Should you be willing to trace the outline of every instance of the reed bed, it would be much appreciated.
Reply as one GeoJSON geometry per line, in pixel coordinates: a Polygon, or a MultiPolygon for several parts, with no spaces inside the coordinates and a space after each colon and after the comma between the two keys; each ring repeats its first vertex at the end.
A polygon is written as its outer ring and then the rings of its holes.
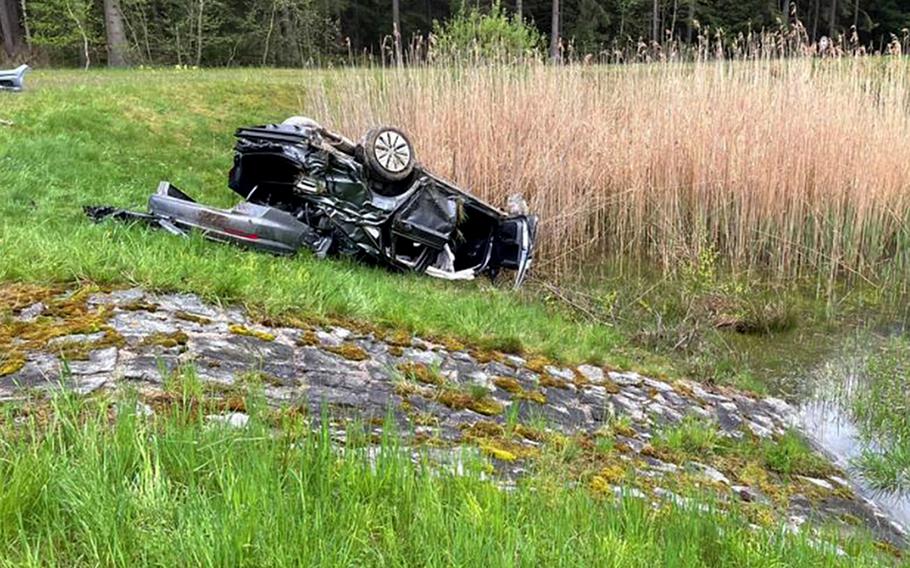
{"type": "Polygon", "coordinates": [[[498,205],[511,193],[522,192],[541,219],[540,267],[552,275],[576,273],[580,267],[611,258],[647,259],[670,271],[711,254],[737,271],[760,272],[779,278],[810,276],[833,282],[843,277],[874,282],[904,280],[910,266],[910,120],[907,62],[899,57],[848,57],[664,62],[623,66],[575,64],[555,67],[534,61],[516,65],[445,66],[327,72],[308,86],[303,107],[338,130],[355,134],[376,123],[400,124],[409,130],[422,163],[498,205]]]}

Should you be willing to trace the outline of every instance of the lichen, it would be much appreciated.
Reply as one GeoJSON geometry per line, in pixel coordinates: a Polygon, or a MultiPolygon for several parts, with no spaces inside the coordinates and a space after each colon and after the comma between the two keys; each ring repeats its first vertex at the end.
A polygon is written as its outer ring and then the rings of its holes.
{"type": "Polygon", "coordinates": [[[351,342],[347,342],[337,346],[330,346],[323,348],[327,351],[338,355],[346,359],[354,361],[362,361],[368,359],[369,357],[368,353],[361,347],[351,342]]]}
{"type": "Polygon", "coordinates": [[[239,324],[230,324],[228,327],[229,332],[236,335],[253,337],[268,342],[274,341],[276,336],[275,335],[264,331],[254,330],[239,324]]]}

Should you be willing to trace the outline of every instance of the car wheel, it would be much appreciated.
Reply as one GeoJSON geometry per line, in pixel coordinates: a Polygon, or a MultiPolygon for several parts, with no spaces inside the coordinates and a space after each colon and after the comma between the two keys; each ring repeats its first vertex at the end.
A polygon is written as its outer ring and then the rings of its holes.
{"type": "Polygon", "coordinates": [[[383,181],[394,182],[406,179],[413,172],[415,161],[413,147],[405,134],[399,129],[386,126],[381,126],[369,130],[361,141],[360,148],[363,161],[370,171],[383,181]]]}

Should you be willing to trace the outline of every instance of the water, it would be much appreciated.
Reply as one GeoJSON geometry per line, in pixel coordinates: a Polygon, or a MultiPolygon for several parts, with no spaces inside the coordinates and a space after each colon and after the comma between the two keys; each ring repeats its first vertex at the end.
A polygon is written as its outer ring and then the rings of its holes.
{"type": "Polygon", "coordinates": [[[805,434],[823,450],[828,454],[835,464],[850,475],[850,480],[859,494],[873,502],[885,513],[904,528],[910,528],[910,495],[891,495],[881,494],[870,489],[858,476],[851,474],[851,461],[859,457],[865,447],[854,424],[838,402],[816,398],[801,404],[799,416],[805,434]]]}

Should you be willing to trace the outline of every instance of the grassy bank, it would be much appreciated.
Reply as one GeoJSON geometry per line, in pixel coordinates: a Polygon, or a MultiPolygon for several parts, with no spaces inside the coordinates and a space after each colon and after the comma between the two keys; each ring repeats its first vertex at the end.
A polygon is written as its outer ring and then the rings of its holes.
{"type": "MultiPolygon", "coordinates": [[[[830,284],[830,270],[781,283],[773,266],[761,271],[744,270],[737,251],[708,241],[694,247],[667,233],[651,233],[651,261],[622,259],[601,272],[605,260],[591,251],[620,228],[605,217],[590,225],[578,224],[587,214],[606,215],[614,204],[631,216],[684,178],[667,178],[642,198],[638,168],[671,167],[664,153],[631,156],[618,171],[620,155],[604,156],[566,147],[546,153],[546,160],[566,159],[545,172],[493,147],[517,151],[538,144],[517,130],[522,125],[534,130],[569,111],[560,107],[529,122],[497,111],[504,95],[527,96],[534,82],[553,96],[574,86],[617,111],[586,138],[605,136],[619,127],[614,119],[632,112],[632,89],[668,88],[687,77],[718,97],[721,108],[740,99],[749,74],[736,63],[729,94],[706,70],[674,66],[552,70],[528,68],[524,74],[512,70],[496,80],[489,70],[468,71],[456,85],[457,75],[445,75],[443,84],[466,96],[473,106],[443,106],[450,96],[437,85],[439,71],[420,69],[396,75],[373,70],[306,71],[234,70],[39,71],[29,76],[30,91],[4,95],[0,118],[14,123],[0,128],[0,281],[65,282],[80,281],[198,292],[210,300],[243,303],[265,313],[350,317],[433,335],[451,335],[496,348],[522,348],[573,361],[588,360],[739,384],[759,390],[795,358],[810,364],[821,354],[832,307],[843,313],[884,302],[901,288],[882,271],[883,283],[843,291],[830,284]],[[414,133],[422,159],[497,202],[513,189],[528,189],[534,208],[543,214],[544,233],[537,284],[518,294],[484,283],[445,283],[393,274],[341,261],[317,261],[304,254],[291,261],[112,224],[94,226],[82,216],[81,205],[104,204],[141,208],[160,179],[168,179],[204,202],[226,206],[236,201],[224,183],[231,160],[232,131],[239,125],[270,122],[301,111],[321,117],[354,136],[369,122],[390,121],[403,123],[414,133]],[[583,282],[553,291],[545,286],[575,258],[585,258],[583,282]],[[441,109],[438,123],[410,113],[422,104],[441,109]],[[468,127],[505,120],[504,131],[468,127]],[[773,345],[764,339],[770,332],[782,338],[773,345]],[[575,161],[583,157],[591,167],[583,171],[575,161]],[[471,107],[481,116],[460,115],[471,107]],[[793,345],[806,352],[794,358],[793,345]],[[578,248],[578,238],[594,244],[578,248]]],[[[777,84],[767,66],[756,66],[754,78],[772,99],[814,71],[801,61],[777,84]]],[[[858,81],[873,70],[841,63],[846,68],[840,80],[835,69],[819,71],[827,81],[858,81]]],[[[726,133],[686,140],[717,153],[726,133]]],[[[642,217],[624,229],[654,230],[658,218],[642,217]]],[[[709,178],[720,166],[693,163],[712,185],[728,178],[709,178]]],[[[678,203],[713,215],[710,204],[691,200],[678,203]]],[[[835,147],[822,154],[806,154],[805,160],[835,159],[835,147]]],[[[890,108],[886,132],[899,128],[896,109],[890,108]]],[[[794,212],[785,226],[801,231],[801,212],[794,212]]],[[[757,123],[770,107],[755,102],[751,108],[757,123]]],[[[638,110],[661,121],[653,100],[638,110]]],[[[893,169],[886,188],[900,182],[901,168],[893,169]]],[[[895,215],[903,211],[902,199],[888,201],[895,215]]],[[[760,163],[746,160],[739,171],[744,175],[760,163]]],[[[563,121],[568,133],[581,123],[563,121]]],[[[664,227],[685,227],[670,218],[664,227]]],[[[878,197],[863,206],[879,207],[878,197]]],[[[903,73],[892,68],[898,85],[903,73]]]]}
{"type": "Polygon", "coordinates": [[[88,223],[80,208],[89,203],[142,208],[160,179],[168,179],[202,201],[224,206],[236,201],[225,183],[231,161],[232,135],[237,126],[281,120],[304,109],[303,99],[318,71],[137,71],[131,72],[38,72],[30,77],[31,91],[4,98],[0,117],[15,123],[0,130],[0,281],[64,282],[78,280],[196,292],[212,300],[244,303],[273,314],[294,311],[307,315],[329,315],[365,319],[428,334],[452,334],[481,343],[546,351],[560,358],[605,360],[618,354],[619,335],[608,327],[576,322],[570,313],[483,283],[440,283],[348,263],[318,261],[304,254],[292,260],[251,253],[194,239],[182,240],[144,230],[88,223]]]}
{"type": "Polygon", "coordinates": [[[50,404],[4,408],[0,441],[0,563],[12,565],[200,565],[209,566],[278,565],[439,565],[762,566],[875,565],[886,560],[864,541],[841,542],[850,558],[838,558],[832,545],[772,529],[753,530],[734,513],[724,515],[664,506],[657,510],[631,497],[619,503],[537,477],[526,479],[514,491],[503,491],[478,476],[484,465],[468,460],[468,474],[457,478],[423,462],[417,465],[388,438],[371,460],[363,449],[332,447],[325,432],[311,434],[303,418],[285,415],[276,431],[274,415],[258,413],[250,402],[251,422],[242,429],[207,424],[197,406],[180,402],[161,408],[152,416],[135,411],[135,399],[57,399],[50,404]]]}

